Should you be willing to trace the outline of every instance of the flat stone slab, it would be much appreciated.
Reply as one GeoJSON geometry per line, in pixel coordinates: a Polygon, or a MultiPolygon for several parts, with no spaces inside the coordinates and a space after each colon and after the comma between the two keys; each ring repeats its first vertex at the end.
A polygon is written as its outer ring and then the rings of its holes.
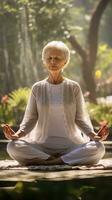
{"type": "Polygon", "coordinates": [[[37,170],[48,171],[53,171],[70,170],[93,170],[98,169],[96,170],[101,169],[112,169],[112,158],[108,158],[110,159],[105,159],[99,160],[101,161],[97,164],[93,165],[81,165],[71,166],[66,164],[64,165],[37,165],[25,166],[21,166],[17,161],[13,160],[1,160],[0,163],[0,170],[7,170],[11,169],[15,170],[13,169],[20,170],[18,169],[23,170],[31,170],[35,171],[33,170],[39,171],[37,170]]]}
{"type": "Polygon", "coordinates": [[[82,165],[75,166],[63,165],[54,165],[46,166],[42,165],[34,166],[20,166],[18,163],[18,162],[11,160],[4,160],[0,161],[0,181],[24,181],[31,182],[37,180],[67,180],[88,178],[98,177],[105,176],[112,176],[112,159],[102,159],[98,164],[90,166],[82,165]]]}

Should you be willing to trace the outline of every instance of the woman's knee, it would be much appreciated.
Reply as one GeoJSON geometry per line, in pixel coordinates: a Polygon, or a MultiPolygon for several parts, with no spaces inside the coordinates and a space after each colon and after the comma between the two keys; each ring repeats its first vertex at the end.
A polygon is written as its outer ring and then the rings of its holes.
{"type": "Polygon", "coordinates": [[[21,163],[25,160],[24,159],[23,153],[21,153],[20,149],[22,148],[20,147],[26,145],[26,142],[21,140],[12,140],[14,141],[10,141],[7,146],[7,151],[9,155],[12,159],[16,160],[21,163]]]}
{"type": "Polygon", "coordinates": [[[97,151],[97,155],[101,156],[99,157],[102,158],[104,156],[105,152],[105,147],[103,143],[99,141],[97,142],[96,143],[97,151]]]}
{"type": "Polygon", "coordinates": [[[91,147],[95,147],[94,150],[95,150],[93,154],[92,156],[91,154],[90,160],[87,162],[90,164],[97,164],[103,157],[105,153],[105,147],[103,143],[99,141],[92,141],[91,145],[93,146],[91,147]]]}
{"type": "Polygon", "coordinates": [[[104,154],[105,150],[105,147],[103,143],[99,141],[100,142],[96,142],[96,144],[98,151],[103,152],[104,154]]]}
{"type": "Polygon", "coordinates": [[[19,140],[14,140],[10,141],[7,145],[7,151],[9,155],[13,158],[16,156],[14,155],[19,155],[20,153],[20,149],[22,145],[25,145],[25,141],[19,140]]]}
{"type": "Polygon", "coordinates": [[[92,141],[88,144],[92,147],[93,152],[91,156],[91,161],[93,158],[94,163],[100,162],[98,161],[101,159],[102,159],[105,153],[105,147],[103,143],[99,141],[92,141]]]}

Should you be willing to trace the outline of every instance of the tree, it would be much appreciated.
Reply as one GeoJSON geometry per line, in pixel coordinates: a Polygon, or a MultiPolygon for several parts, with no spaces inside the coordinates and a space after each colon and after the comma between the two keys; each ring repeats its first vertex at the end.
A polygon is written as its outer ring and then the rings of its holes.
{"type": "Polygon", "coordinates": [[[107,43],[112,49],[112,30],[111,26],[112,22],[111,24],[112,20],[112,2],[111,0],[110,4],[106,10],[104,17],[103,26],[100,32],[101,39],[107,43]]]}
{"type": "Polygon", "coordinates": [[[1,85],[0,86],[1,93],[7,93],[16,88],[26,86],[30,86],[37,80],[43,78],[45,73],[41,66],[41,57],[40,53],[45,43],[50,40],[64,37],[65,24],[66,20],[68,2],[69,0],[62,1],[58,0],[45,0],[47,1],[41,0],[31,0],[33,1],[27,0],[0,0],[0,28],[1,26],[0,33],[0,57],[1,61],[0,70],[1,71],[0,78],[1,85]]]}
{"type": "Polygon", "coordinates": [[[15,9],[16,5],[11,1],[9,0],[8,5],[7,2],[1,1],[0,4],[0,43],[0,57],[1,63],[0,67],[2,74],[0,78],[0,81],[2,84],[1,90],[5,92],[5,93],[13,88],[13,85],[16,84],[15,81],[14,72],[13,68],[16,64],[17,62],[16,58],[17,54],[16,44],[17,38],[17,19],[15,16],[15,9]],[[12,6],[13,3],[13,8],[12,6]]]}
{"type": "MultiPolygon", "coordinates": [[[[84,23],[87,22],[84,18],[87,12],[90,14],[91,9],[97,1],[87,0],[73,0],[75,1],[67,0],[12,0],[0,0],[0,28],[0,58],[1,62],[0,69],[0,88],[3,93],[9,92],[13,89],[24,86],[30,86],[37,80],[41,79],[45,77],[45,72],[41,66],[41,52],[44,45],[51,40],[63,40],[66,44],[69,40],[68,46],[71,42],[73,48],[75,49],[82,59],[82,66],[83,78],[87,86],[87,89],[90,93],[90,97],[91,101],[96,101],[96,96],[95,91],[96,87],[94,79],[94,70],[97,52],[98,35],[98,31],[101,17],[109,1],[110,0],[102,0],[97,7],[92,16],[89,31],[87,44],[85,49],[80,45],[76,39],[76,35],[78,32],[78,37],[83,45],[85,42],[84,36],[86,36],[88,28],[88,23],[84,23]],[[67,41],[66,36],[65,38],[68,29],[71,34],[67,41]],[[80,7],[76,6],[80,4],[80,7]]],[[[72,74],[74,74],[74,60],[79,64],[79,60],[75,58],[73,61],[72,74]]],[[[81,77],[81,74],[79,70],[79,77],[81,77]]]]}
{"type": "Polygon", "coordinates": [[[79,44],[74,35],[69,35],[67,38],[68,40],[71,44],[73,48],[80,56],[82,60],[82,66],[81,64],[82,69],[83,77],[86,84],[87,90],[88,90],[90,94],[89,97],[91,102],[97,103],[96,96],[96,84],[94,78],[94,70],[96,62],[97,51],[98,47],[98,34],[101,18],[103,13],[106,8],[106,7],[110,1],[111,0],[101,0],[98,4],[92,15],[90,23],[88,35],[86,49],[85,49],[79,44]]]}

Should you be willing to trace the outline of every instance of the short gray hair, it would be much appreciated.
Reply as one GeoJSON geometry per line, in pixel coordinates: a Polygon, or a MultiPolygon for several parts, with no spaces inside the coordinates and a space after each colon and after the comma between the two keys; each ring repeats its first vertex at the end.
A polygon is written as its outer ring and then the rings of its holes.
{"type": "Polygon", "coordinates": [[[46,51],[50,49],[54,49],[54,48],[59,50],[62,51],[65,57],[66,61],[66,63],[64,67],[66,67],[69,62],[70,58],[70,51],[66,44],[64,42],[60,41],[52,41],[48,43],[47,42],[47,46],[46,44],[42,51],[42,61],[44,61],[45,57],[46,51]]]}

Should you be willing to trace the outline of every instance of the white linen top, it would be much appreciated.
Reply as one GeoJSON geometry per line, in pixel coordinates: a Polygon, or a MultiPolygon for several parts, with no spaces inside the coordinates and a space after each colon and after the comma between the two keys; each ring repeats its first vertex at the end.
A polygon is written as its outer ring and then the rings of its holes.
{"type": "Polygon", "coordinates": [[[47,85],[47,89],[49,100],[49,110],[48,121],[48,125],[46,131],[46,139],[44,143],[44,146],[55,149],[67,148],[72,145],[73,142],[69,139],[68,134],[68,130],[67,123],[64,111],[63,98],[63,88],[64,84],[59,84],[57,85],[48,83],[47,85]]]}
{"type": "Polygon", "coordinates": [[[93,132],[93,128],[91,123],[87,112],[85,108],[85,104],[81,89],[78,83],[69,79],[65,78],[62,83],[54,85],[50,83],[45,79],[34,84],[32,87],[31,93],[28,101],[24,117],[20,126],[20,130],[23,130],[27,134],[25,138],[26,140],[44,144],[49,147],[54,148],[65,148],[69,146],[73,143],[77,145],[85,143],[90,140],[88,136],[90,132],[93,132]],[[81,135],[83,131],[83,136],[81,135]]]}

